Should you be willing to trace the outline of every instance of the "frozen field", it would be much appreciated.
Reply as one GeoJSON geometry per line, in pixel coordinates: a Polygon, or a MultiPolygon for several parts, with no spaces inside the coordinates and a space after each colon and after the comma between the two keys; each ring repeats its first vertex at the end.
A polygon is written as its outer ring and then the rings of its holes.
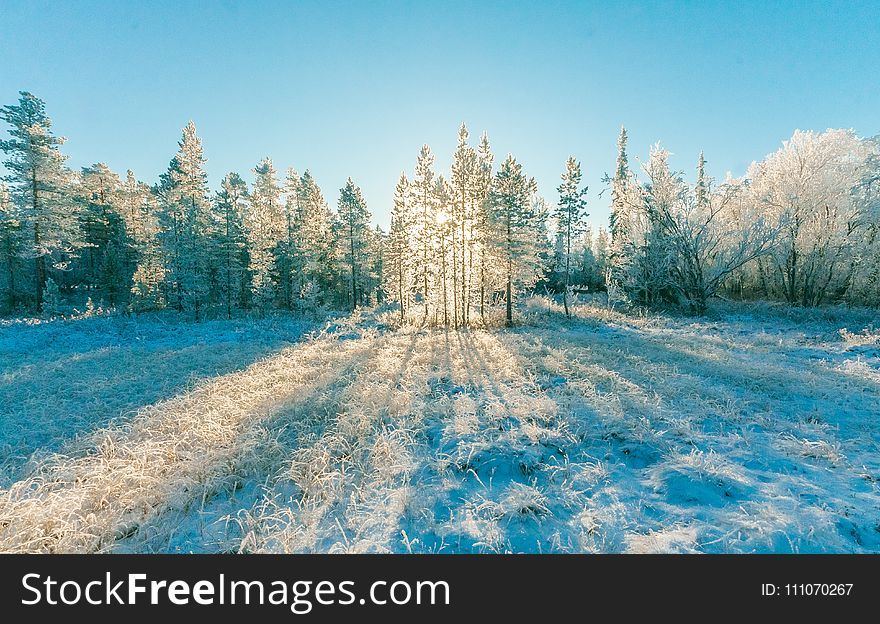
{"type": "Polygon", "coordinates": [[[838,309],[807,311],[765,306],[730,306],[703,319],[658,317],[636,318],[582,305],[571,322],[536,298],[529,303],[526,323],[512,330],[449,331],[394,326],[394,313],[364,314],[315,330],[293,321],[225,322],[180,326],[107,318],[0,327],[0,413],[3,428],[0,551],[79,552],[880,552],[880,326],[870,312],[838,309]]]}
{"type": "Polygon", "coordinates": [[[73,321],[31,322],[0,321],[0,486],[5,486],[24,469],[27,459],[37,450],[40,456],[61,449],[81,434],[131,418],[139,408],[173,396],[192,387],[202,379],[235,371],[299,339],[312,325],[293,320],[227,321],[175,324],[173,316],[142,317],[137,320],[123,317],[94,316],[73,321]]]}

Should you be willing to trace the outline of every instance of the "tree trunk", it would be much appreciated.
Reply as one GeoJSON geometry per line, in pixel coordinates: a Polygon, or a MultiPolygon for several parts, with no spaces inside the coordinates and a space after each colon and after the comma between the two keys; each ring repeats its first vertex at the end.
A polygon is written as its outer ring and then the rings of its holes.
{"type": "Polygon", "coordinates": [[[507,297],[506,306],[506,324],[511,327],[512,323],[512,241],[511,217],[508,211],[506,222],[507,230],[507,276],[506,293],[507,297]]]}
{"type": "Polygon", "coordinates": [[[512,326],[512,277],[512,270],[510,260],[508,263],[508,272],[506,290],[506,295],[507,299],[506,304],[506,323],[508,326],[512,326]]]}
{"type": "Polygon", "coordinates": [[[16,299],[15,268],[15,254],[13,254],[11,233],[10,232],[6,240],[6,256],[8,272],[9,294],[9,311],[10,313],[14,311],[17,303],[16,299]]]}
{"type": "Polygon", "coordinates": [[[355,249],[354,233],[353,224],[350,224],[350,239],[351,261],[352,298],[352,309],[354,310],[357,305],[357,293],[356,272],[355,249]]]}
{"type": "Polygon", "coordinates": [[[450,228],[452,232],[453,268],[453,326],[458,328],[458,293],[457,250],[455,238],[456,228],[450,228]]]}
{"type": "Polygon", "coordinates": [[[448,326],[448,304],[447,300],[446,259],[445,240],[441,235],[441,268],[442,272],[443,306],[443,312],[444,326],[448,326]]]}
{"type": "Polygon", "coordinates": [[[569,223],[567,224],[566,239],[566,252],[565,275],[564,294],[563,298],[564,304],[565,317],[570,318],[570,313],[568,303],[568,297],[570,278],[570,267],[571,245],[571,222],[570,224],[571,215],[569,215],[569,223]]]}
{"type": "Polygon", "coordinates": [[[42,306],[43,300],[43,291],[45,287],[46,279],[46,271],[44,255],[38,250],[41,242],[39,210],[38,201],[38,189],[36,175],[36,169],[31,169],[31,178],[32,200],[34,211],[34,242],[35,250],[38,254],[35,260],[36,278],[36,285],[35,299],[38,312],[42,306]]]}
{"type": "Polygon", "coordinates": [[[403,289],[404,289],[403,283],[404,279],[403,270],[403,261],[402,257],[398,257],[398,297],[400,308],[400,312],[401,322],[404,322],[405,318],[405,309],[403,289]]]}
{"type": "Polygon", "coordinates": [[[468,322],[467,317],[467,298],[468,294],[467,289],[468,283],[466,269],[467,242],[466,235],[466,217],[467,213],[466,192],[462,187],[461,233],[461,313],[462,325],[466,326],[468,322]]]}

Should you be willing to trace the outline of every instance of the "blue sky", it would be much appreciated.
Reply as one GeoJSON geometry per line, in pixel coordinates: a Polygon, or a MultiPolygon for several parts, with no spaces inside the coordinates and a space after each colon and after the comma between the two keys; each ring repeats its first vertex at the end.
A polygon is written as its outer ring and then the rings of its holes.
{"type": "Polygon", "coordinates": [[[602,224],[607,217],[607,195],[598,198],[602,175],[613,168],[616,136],[622,123],[630,130],[630,155],[641,158],[658,139],[673,152],[672,165],[691,174],[700,148],[705,151],[712,175],[742,174],[749,163],[776,149],[796,128],[851,127],[864,137],[880,133],[880,21],[877,2],[327,2],[53,2],[0,0],[0,104],[14,103],[18,90],[29,90],[45,100],[57,132],[69,138],[65,150],[75,168],[102,160],[120,173],[131,167],[143,181],[153,182],[173,157],[182,127],[192,118],[202,136],[213,188],[227,170],[247,175],[260,158],[270,155],[278,168],[310,168],[331,204],[349,174],[361,187],[376,221],[387,226],[393,187],[401,170],[411,171],[422,142],[432,145],[442,169],[447,169],[460,122],[466,122],[474,137],[487,129],[498,161],[511,151],[537,179],[541,193],[551,202],[567,155],[580,158],[590,189],[592,220],[602,224]]]}

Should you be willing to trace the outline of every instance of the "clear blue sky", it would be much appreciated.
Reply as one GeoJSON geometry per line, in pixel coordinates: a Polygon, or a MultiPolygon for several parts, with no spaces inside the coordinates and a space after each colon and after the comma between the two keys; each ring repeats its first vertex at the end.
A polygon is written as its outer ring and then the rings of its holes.
{"type": "Polygon", "coordinates": [[[699,149],[704,149],[713,175],[742,174],[750,162],[774,150],[796,128],[852,127],[863,137],[880,133],[880,5],[876,2],[464,2],[154,2],[55,2],[0,0],[0,104],[14,103],[18,90],[28,90],[45,100],[57,132],[65,136],[72,167],[103,161],[121,173],[131,167],[141,179],[152,183],[174,155],[181,128],[192,117],[203,139],[212,188],[227,170],[247,175],[260,158],[271,155],[278,168],[310,169],[333,205],[347,174],[360,184],[377,223],[387,225],[393,187],[401,170],[411,171],[421,143],[430,143],[443,170],[448,168],[459,122],[466,121],[474,136],[487,129],[498,160],[511,151],[537,179],[541,193],[551,202],[567,155],[580,158],[591,190],[593,220],[599,224],[607,218],[607,195],[597,199],[603,173],[613,168],[616,135],[622,123],[630,130],[630,154],[643,157],[658,139],[673,152],[672,165],[691,174],[699,149]]]}

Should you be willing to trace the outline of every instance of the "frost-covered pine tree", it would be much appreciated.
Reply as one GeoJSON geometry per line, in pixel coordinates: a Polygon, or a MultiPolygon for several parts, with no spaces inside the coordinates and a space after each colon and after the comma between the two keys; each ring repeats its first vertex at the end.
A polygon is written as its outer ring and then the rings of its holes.
{"type": "Polygon", "coordinates": [[[552,217],[550,207],[545,198],[535,195],[532,201],[533,227],[535,250],[532,266],[532,276],[527,282],[536,285],[546,280],[553,265],[554,255],[554,247],[550,235],[550,224],[552,217]]]}
{"type": "Polygon", "coordinates": [[[597,279],[597,285],[601,286],[605,284],[608,267],[608,263],[610,251],[610,238],[608,232],[605,228],[600,227],[593,241],[593,254],[596,263],[597,279]]]}
{"type": "Polygon", "coordinates": [[[563,274],[563,300],[565,313],[567,317],[571,316],[569,308],[569,295],[572,266],[572,258],[573,244],[579,235],[583,233],[584,219],[588,216],[586,212],[586,200],[587,186],[581,187],[582,174],[580,164],[573,156],[566,161],[566,168],[561,177],[562,181],[558,188],[559,200],[555,214],[558,230],[558,236],[561,237],[562,253],[561,264],[558,268],[563,274]]]}
{"type": "Polygon", "coordinates": [[[430,234],[433,239],[431,263],[434,267],[435,276],[434,293],[434,322],[439,324],[441,315],[443,325],[448,327],[450,320],[450,311],[455,315],[456,305],[450,310],[450,305],[455,301],[450,290],[451,285],[454,290],[453,273],[456,267],[454,249],[454,242],[457,225],[452,216],[454,209],[453,190],[442,174],[435,177],[434,190],[435,219],[431,227],[430,234]]]}
{"type": "Polygon", "coordinates": [[[165,264],[160,236],[160,222],[158,200],[147,185],[137,180],[133,171],[128,170],[121,191],[120,205],[130,237],[129,257],[128,262],[132,275],[130,306],[133,311],[144,311],[160,309],[165,303],[163,292],[165,281],[165,264]]]}
{"type": "Polygon", "coordinates": [[[122,206],[122,181],[105,163],[98,163],[82,169],[76,194],[80,207],[78,212],[85,245],[78,262],[74,266],[77,284],[89,290],[98,289],[111,306],[127,304],[130,291],[132,274],[129,249],[131,245],[124,215],[125,210],[122,206]]]}
{"type": "Polygon", "coordinates": [[[413,285],[413,257],[415,250],[413,245],[412,220],[409,203],[410,192],[409,183],[406,174],[402,172],[395,188],[387,248],[387,271],[386,290],[394,296],[398,302],[401,321],[405,320],[410,304],[410,296],[413,285]]]}
{"type": "Polygon", "coordinates": [[[206,160],[203,156],[201,140],[198,136],[194,124],[191,120],[183,130],[178,151],[156,189],[160,202],[161,239],[166,260],[166,275],[168,298],[176,309],[193,313],[197,320],[201,319],[207,303],[210,287],[210,264],[212,249],[210,244],[212,229],[211,207],[208,198],[207,176],[203,168],[206,160]]]}
{"type": "Polygon", "coordinates": [[[340,192],[337,213],[338,217],[337,238],[342,254],[343,262],[350,281],[349,302],[352,309],[365,304],[365,292],[368,286],[369,276],[369,260],[368,253],[370,245],[371,233],[369,222],[371,217],[360,189],[349,176],[340,192]]]}
{"type": "Polygon", "coordinates": [[[17,309],[20,299],[24,294],[18,277],[23,268],[23,255],[26,245],[21,215],[17,205],[13,200],[5,184],[0,181],[0,312],[8,314],[17,309]]]}
{"type": "Polygon", "coordinates": [[[6,152],[7,158],[3,163],[8,173],[2,179],[9,184],[9,189],[18,211],[17,221],[25,231],[26,248],[22,250],[22,255],[33,260],[33,272],[21,278],[30,281],[32,297],[30,301],[34,309],[40,309],[50,269],[61,270],[68,269],[70,260],[82,243],[75,205],[70,191],[71,173],[65,166],[66,157],[59,149],[66,139],[54,135],[51,130],[51,119],[46,115],[44,102],[28,92],[21,92],[18,104],[0,107],[0,118],[10,125],[9,131],[10,139],[0,141],[0,151],[6,152]]]}
{"type": "Polygon", "coordinates": [[[298,264],[293,273],[298,277],[297,292],[300,307],[312,308],[317,305],[328,302],[335,291],[336,270],[334,264],[336,253],[333,237],[333,216],[318,185],[308,169],[301,176],[298,187],[297,213],[294,223],[298,253],[298,264]]]}
{"type": "Polygon", "coordinates": [[[281,239],[275,250],[275,259],[274,278],[277,283],[282,305],[286,310],[293,310],[296,299],[295,290],[298,279],[297,271],[301,269],[301,265],[297,243],[297,216],[299,211],[300,189],[300,176],[294,168],[288,168],[284,186],[284,194],[285,198],[282,206],[284,231],[281,239]]]}
{"type": "Polygon", "coordinates": [[[477,154],[477,162],[474,174],[474,180],[472,202],[474,213],[472,240],[478,255],[478,271],[473,270],[473,253],[470,257],[471,267],[471,274],[478,273],[474,280],[478,282],[479,294],[479,305],[481,317],[485,323],[485,312],[488,292],[493,276],[493,249],[491,237],[492,231],[490,216],[490,196],[493,180],[493,167],[494,157],[491,150],[488,135],[484,132],[481,136],[477,154]]]}
{"type": "Polygon", "coordinates": [[[388,236],[380,226],[376,225],[373,229],[369,230],[367,256],[369,263],[369,270],[365,278],[365,302],[369,305],[374,299],[377,305],[384,303],[387,297],[385,289],[386,279],[386,264],[388,236]]]}
{"type": "Polygon", "coordinates": [[[436,199],[433,168],[434,156],[428,145],[423,145],[418,156],[413,178],[409,186],[412,200],[417,248],[415,258],[417,298],[421,298],[424,311],[424,319],[427,320],[429,315],[430,299],[434,281],[433,249],[436,214],[436,199]]]}
{"type": "Polygon", "coordinates": [[[44,316],[51,318],[61,314],[61,301],[59,288],[53,278],[49,277],[47,281],[44,289],[42,298],[41,311],[44,316]]]}
{"type": "Polygon", "coordinates": [[[248,239],[245,229],[245,217],[249,204],[249,196],[246,182],[236,172],[230,172],[223,178],[220,189],[215,197],[216,241],[218,276],[218,283],[222,305],[225,309],[226,317],[231,319],[234,309],[245,307],[249,299],[248,294],[250,284],[249,267],[248,239]]]}
{"type": "Polygon", "coordinates": [[[617,143],[618,151],[614,176],[610,179],[611,187],[611,203],[609,223],[610,244],[606,279],[610,299],[622,289],[622,284],[626,279],[635,252],[636,224],[637,214],[642,208],[641,191],[629,166],[627,147],[628,136],[625,127],[621,127],[617,143]]]}
{"type": "Polygon", "coordinates": [[[594,288],[600,283],[600,277],[602,274],[598,272],[598,264],[594,252],[594,237],[592,225],[586,224],[578,246],[579,260],[578,273],[579,271],[578,282],[589,289],[594,288]]]}
{"type": "Polygon", "coordinates": [[[534,179],[526,176],[521,166],[512,155],[508,155],[495,177],[490,194],[489,217],[492,244],[500,260],[506,299],[506,323],[512,326],[513,318],[514,297],[520,289],[533,283],[534,273],[532,267],[536,257],[535,242],[535,217],[532,207],[531,199],[536,190],[534,179]]]}
{"type": "Polygon", "coordinates": [[[457,243],[453,241],[454,268],[453,272],[456,326],[460,317],[461,324],[466,325],[469,312],[469,301],[471,290],[472,270],[475,240],[473,231],[475,214],[474,206],[475,194],[474,190],[478,183],[478,160],[476,151],[467,143],[469,136],[467,128],[464,123],[460,127],[458,135],[458,144],[453,157],[451,183],[454,195],[452,219],[455,223],[456,230],[453,234],[453,238],[457,238],[457,243]]]}
{"type": "Polygon", "coordinates": [[[272,161],[267,156],[254,169],[255,178],[244,222],[248,242],[249,262],[249,270],[251,278],[251,289],[254,302],[263,312],[274,300],[274,289],[271,277],[274,269],[274,252],[285,233],[281,196],[282,192],[272,161]]]}

